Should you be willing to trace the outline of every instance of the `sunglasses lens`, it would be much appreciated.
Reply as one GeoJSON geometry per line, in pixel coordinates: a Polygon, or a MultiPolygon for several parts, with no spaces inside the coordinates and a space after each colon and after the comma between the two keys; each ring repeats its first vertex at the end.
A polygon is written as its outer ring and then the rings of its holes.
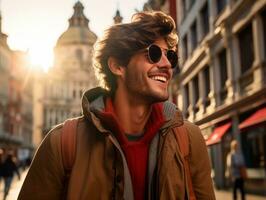
{"type": "Polygon", "coordinates": [[[152,63],[156,63],[160,61],[162,54],[161,48],[156,45],[151,45],[148,50],[148,54],[149,58],[152,63]]]}
{"type": "Polygon", "coordinates": [[[169,61],[171,64],[172,68],[175,68],[177,65],[178,60],[176,52],[172,50],[168,50],[167,53],[167,57],[169,61]]]}

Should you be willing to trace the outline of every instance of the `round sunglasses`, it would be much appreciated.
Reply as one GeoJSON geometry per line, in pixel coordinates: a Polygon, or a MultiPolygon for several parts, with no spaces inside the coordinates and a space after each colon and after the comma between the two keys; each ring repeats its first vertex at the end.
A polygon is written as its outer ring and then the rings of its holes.
{"type": "MultiPolygon", "coordinates": [[[[155,44],[152,44],[146,48],[148,55],[149,61],[152,63],[158,63],[160,61],[164,50],[162,50],[162,48],[155,44]]],[[[178,62],[178,58],[176,52],[173,50],[169,49],[165,49],[166,53],[165,54],[167,58],[171,64],[171,67],[174,68],[176,67],[178,62]]]]}

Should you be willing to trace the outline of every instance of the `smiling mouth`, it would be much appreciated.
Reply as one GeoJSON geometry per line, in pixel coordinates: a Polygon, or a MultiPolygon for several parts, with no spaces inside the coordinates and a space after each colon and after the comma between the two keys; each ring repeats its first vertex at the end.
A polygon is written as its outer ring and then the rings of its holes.
{"type": "Polygon", "coordinates": [[[151,76],[150,78],[157,81],[164,83],[168,82],[167,81],[167,78],[164,76],[151,76]]]}

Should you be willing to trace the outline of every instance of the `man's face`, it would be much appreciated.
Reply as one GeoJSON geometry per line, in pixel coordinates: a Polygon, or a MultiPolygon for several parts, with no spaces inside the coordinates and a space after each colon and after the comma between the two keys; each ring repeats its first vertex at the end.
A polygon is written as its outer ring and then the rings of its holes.
{"type": "Polygon", "coordinates": [[[172,77],[172,70],[171,65],[165,54],[164,49],[168,49],[167,44],[163,38],[158,40],[153,43],[157,45],[162,49],[163,53],[161,58],[159,62],[155,63],[151,63],[148,58],[148,55],[146,51],[141,51],[135,54],[130,60],[128,66],[125,67],[124,75],[123,77],[126,90],[130,97],[135,98],[140,101],[147,103],[152,103],[164,101],[168,99],[169,95],[168,89],[169,83],[172,77]]]}

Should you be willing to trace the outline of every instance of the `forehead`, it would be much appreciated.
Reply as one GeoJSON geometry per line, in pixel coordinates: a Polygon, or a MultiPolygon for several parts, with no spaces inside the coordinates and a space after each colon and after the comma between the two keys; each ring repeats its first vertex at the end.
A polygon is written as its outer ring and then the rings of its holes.
{"type": "Polygon", "coordinates": [[[164,38],[159,38],[161,39],[157,39],[153,44],[155,44],[161,47],[161,48],[168,49],[168,46],[164,38]]]}
{"type": "MultiPolygon", "coordinates": [[[[159,46],[164,49],[169,49],[169,46],[168,45],[164,38],[162,38],[155,40],[156,41],[152,44],[155,44],[159,46]]],[[[176,49],[176,47],[172,47],[174,48],[170,48],[171,49],[175,51],[176,49]]]]}

